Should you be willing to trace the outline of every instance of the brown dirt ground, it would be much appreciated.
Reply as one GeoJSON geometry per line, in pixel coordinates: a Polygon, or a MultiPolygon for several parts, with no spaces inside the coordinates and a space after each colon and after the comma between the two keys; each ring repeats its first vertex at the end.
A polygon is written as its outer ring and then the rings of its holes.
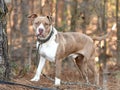
{"type": "MultiPolygon", "coordinates": [[[[42,87],[55,88],[54,83],[43,76],[41,76],[41,80],[37,82],[31,82],[30,80],[34,74],[32,73],[34,72],[30,72],[30,73],[25,75],[24,77],[20,78],[21,77],[16,77],[11,80],[13,82],[15,82],[27,85],[37,86],[42,87]]],[[[108,74],[108,86],[107,84],[108,90],[120,90],[120,68],[116,67],[113,67],[115,68],[111,68],[109,71],[112,73],[108,74]]],[[[79,77],[80,78],[79,76],[78,78],[78,73],[75,73],[75,71],[65,70],[62,74],[62,80],[67,81],[72,81],[77,82],[75,81],[80,81],[79,77]]],[[[92,87],[87,87],[79,85],[61,85],[58,90],[97,90],[96,88],[92,87]]],[[[26,87],[9,85],[0,85],[0,90],[38,90],[36,89],[31,89],[26,87]]],[[[102,86],[102,73],[100,76],[100,82],[102,86]]],[[[50,73],[52,74],[49,74],[50,77],[54,77],[53,73],[52,75],[53,72],[50,73]]]]}

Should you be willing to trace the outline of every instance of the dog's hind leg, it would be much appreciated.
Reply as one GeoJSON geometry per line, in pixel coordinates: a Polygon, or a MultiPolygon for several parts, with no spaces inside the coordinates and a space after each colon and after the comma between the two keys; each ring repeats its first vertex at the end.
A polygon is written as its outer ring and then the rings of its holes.
{"type": "Polygon", "coordinates": [[[87,81],[85,82],[89,83],[88,77],[87,66],[87,60],[86,62],[83,55],[80,55],[76,57],[75,60],[77,67],[78,65],[79,71],[82,75],[82,77],[87,81]]]}

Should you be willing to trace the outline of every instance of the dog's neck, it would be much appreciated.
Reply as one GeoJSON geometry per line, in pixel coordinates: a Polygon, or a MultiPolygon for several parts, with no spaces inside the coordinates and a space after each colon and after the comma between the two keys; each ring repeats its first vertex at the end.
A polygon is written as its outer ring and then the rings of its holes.
{"type": "Polygon", "coordinates": [[[37,38],[37,41],[41,44],[45,43],[50,40],[50,39],[54,33],[53,26],[51,26],[51,28],[50,32],[46,38],[44,39],[37,38]]]}

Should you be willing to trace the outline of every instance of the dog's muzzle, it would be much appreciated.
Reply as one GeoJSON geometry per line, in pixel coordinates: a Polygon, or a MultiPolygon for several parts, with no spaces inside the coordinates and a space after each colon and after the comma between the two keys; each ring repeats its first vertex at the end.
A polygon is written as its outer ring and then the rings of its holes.
{"type": "MultiPolygon", "coordinates": [[[[38,34],[37,36],[37,39],[39,42],[44,43],[48,41],[52,36],[54,32],[53,29],[52,27],[52,29],[48,35],[44,38],[42,38],[38,37],[43,35],[41,34],[42,35],[38,34]]],[[[41,33],[41,29],[40,32],[38,33],[41,33]]],[[[44,32],[43,30],[42,33],[44,32]]]]}
{"type": "Polygon", "coordinates": [[[41,28],[40,28],[37,30],[36,37],[42,37],[43,35],[44,30],[41,28]]]}
{"type": "Polygon", "coordinates": [[[39,35],[42,35],[43,31],[43,30],[44,29],[40,28],[37,30],[39,31],[39,35]]]}

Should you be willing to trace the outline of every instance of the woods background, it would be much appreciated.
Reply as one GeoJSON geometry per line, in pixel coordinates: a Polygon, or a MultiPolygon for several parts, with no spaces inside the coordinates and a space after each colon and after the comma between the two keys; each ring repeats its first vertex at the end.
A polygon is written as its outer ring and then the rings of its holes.
{"type": "MultiPolygon", "coordinates": [[[[119,12],[120,6],[119,6],[120,1],[118,0],[5,0],[8,7],[7,24],[8,41],[9,47],[9,60],[12,72],[11,76],[23,76],[33,70],[36,66],[38,62],[36,59],[36,52],[35,45],[36,39],[34,31],[32,27],[32,22],[26,17],[29,15],[33,13],[35,13],[41,15],[52,15],[55,21],[55,26],[58,30],[63,32],[70,31],[82,32],[92,37],[94,36],[101,35],[105,34],[111,30],[113,24],[117,22],[117,29],[113,34],[113,36],[108,38],[104,41],[99,42],[95,41],[97,52],[96,60],[99,60],[98,64],[101,70],[103,70],[103,71],[116,65],[117,65],[118,68],[120,65],[120,14],[120,10],[119,12]]],[[[44,72],[48,72],[50,69],[52,65],[51,63],[47,62],[47,64],[44,70],[44,72]]],[[[69,65],[67,65],[66,66],[66,62],[62,62],[64,63],[64,68],[73,68],[70,65],[73,65],[71,61],[67,61],[69,65]]]]}
{"type": "MultiPolygon", "coordinates": [[[[55,27],[60,31],[64,31],[62,32],[69,31],[76,31],[85,33],[90,36],[99,35],[105,34],[105,33],[110,31],[113,24],[116,23],[116,13],[117,15],[116,8],[116,1],[114,0],[11,0],[8,4],[8,10],[9,10],[7,19],[8,23],[7,29],[9,42],[9,49],[10,61],[13,66],[20,69],[21,71],[24,68],[28,69],[35,60],[35,55],[36,53],[33,47],[36,41],[34,34],[34,30],[32,28],[32,22],[26,17],[29,15],[33,13],[35,13],[41,15],[51,15],[54,17],[55,21],[55,27]],[[16,63],[15,62],[20,62],[18,63],[20,64],[16,63]]],[[[103,41],[99,43],[100,48],[101,47],[102,43],[106,54],[116,61],[117,55],[117,35],[113,35],[115,36],[109,38],[106,42],[106,43],[103,41]]],[[[119,63],[119,58],[118,60],[118,65],[119,63]]],[[[99,53],[100,55],[100,50],[99,53]]]]}

